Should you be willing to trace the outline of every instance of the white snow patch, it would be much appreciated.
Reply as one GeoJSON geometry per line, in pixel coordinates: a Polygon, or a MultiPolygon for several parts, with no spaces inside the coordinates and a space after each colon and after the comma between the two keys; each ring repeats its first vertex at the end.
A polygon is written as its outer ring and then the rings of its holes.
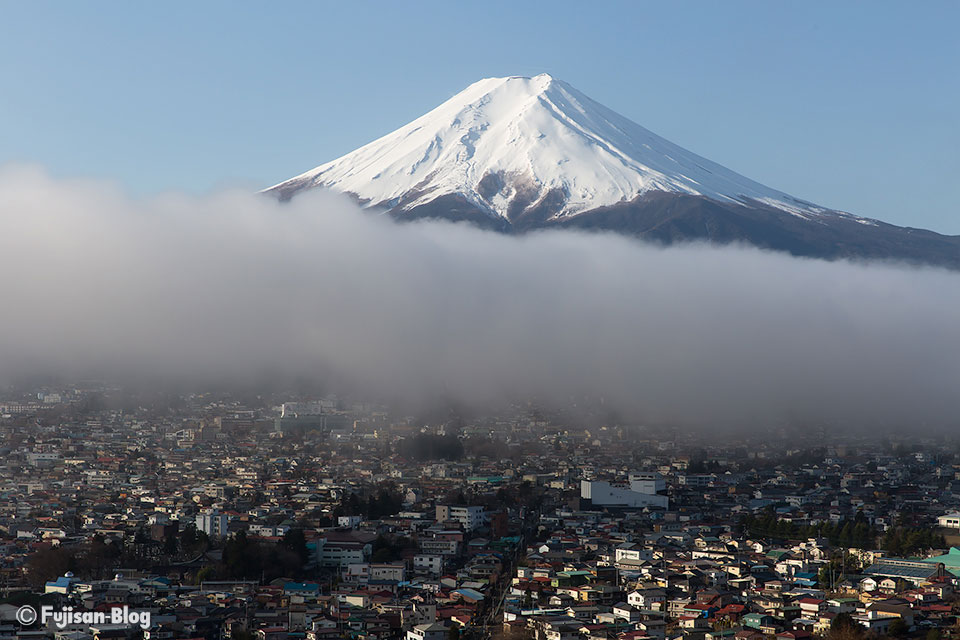
{"type": "Polygon", "coordinates": [[[754,200],[804,218],[828,211],[760,184],[675,145],[587,97],[569,85],[546,74],[533,77],[488,78],[475,83],[420,118],[348,154],[269,189],[324,187],[357,195],[371,206],[393,207],[403,196],[414,196],[403,204],[407,210],[446,194],[460,194],[503,217],[520,190],[534,188],[534,203],[556,187],[568,195],[557,217],[629,200],[653,190],[699,195],[724,201],[754,200]],[[478,184],[488,173],[505,177],[502,191],[485,200],[478,194],[478,184]]]}

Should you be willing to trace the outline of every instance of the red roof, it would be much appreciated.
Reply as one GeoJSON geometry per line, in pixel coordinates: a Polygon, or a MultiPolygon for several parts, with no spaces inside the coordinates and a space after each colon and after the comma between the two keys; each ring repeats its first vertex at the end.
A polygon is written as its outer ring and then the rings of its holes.
{"type": "Polygon", "coordinates": [[[931,605],[921,606],[920,609],[922,611],[948,613],[952,611],[951,605],[935,604],[931,605]]]}
{"type": "Polygon", "coordinates": [[[714,616],[719,616],[731,614],[738,614],[742,613],[746,609],[745,605],[739,604],[728,604],[715,612],[714,616]]]}

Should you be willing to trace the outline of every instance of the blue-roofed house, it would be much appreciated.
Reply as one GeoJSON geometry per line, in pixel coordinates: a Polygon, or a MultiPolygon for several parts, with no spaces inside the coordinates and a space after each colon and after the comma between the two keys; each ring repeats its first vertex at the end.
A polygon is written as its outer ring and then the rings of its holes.
{"type": "Polygon", "coordinates": [[[796,572],[793,577],[795,584],[805,587],[815,587],[817,583],[817,574],[812,572],[796,572]]]}
{"type": "Polygon", "coordinates": [[[69,572],[63,576],[58,577],[56,580],[45,583],[45,589],[44,593],[48,594],[52,593],[65,594],[63,595],[69,594],[72,587],[75,581],[73,574],[69,572]]]}
{"type": "Polygon", "coordinates": [[[466,601],[472,603],[480,602],[484,600],[484,595],[478,591],[468,588],[462,588],[452,591],[466,601]]]}
{"type": "Polygon", "coordinates": [[[320,588],[319,584],[313,583],[285,582],[283,586],[284,594],[287,595],[300,595],[308,597],[317,597],[320,593],[320,588]]]}

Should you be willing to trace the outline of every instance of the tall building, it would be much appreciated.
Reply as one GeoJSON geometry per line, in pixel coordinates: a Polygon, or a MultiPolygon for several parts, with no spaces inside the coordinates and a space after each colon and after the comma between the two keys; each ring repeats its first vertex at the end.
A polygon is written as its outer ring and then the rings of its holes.
{"type": "Polygon", "coordinates": [[[636,492],[650,495],[655,494],[660,494],[666,490],[665,480],[660,472],[635,472],[630,473],[629,477],[631,490],[636,492]]]}
{"type": "Polygon", "coordinates": [[[210,509],[201,513],[196,516],[196,527],[199,531],[203,531],[208,537],[226,537],[228,530],[228,519],[226,515],[219,512],[220,511],[210,509]]]}
{"type": "Polygon", "coordinates": [[[462,527],[464,531],[473,531],[484,525],[486,521],[486,515],[482,506],[459,506],[437,505],[436,510],[436,519],[438,522],[453,521],[458,522],[462,527]]]}
{"type": "Polygon", "coordinates": [[[581,501],[586,509],[590,506],[622,508],[628,509],[633,508],[658,507],[666,509],[668,505],[668,498],[665,494],[665,481],[660,473],[632,472],[630,476],[630,483],[628,487],[617,486],[605,481],[595,481],[585,480],[581,481],[581,501]]]}

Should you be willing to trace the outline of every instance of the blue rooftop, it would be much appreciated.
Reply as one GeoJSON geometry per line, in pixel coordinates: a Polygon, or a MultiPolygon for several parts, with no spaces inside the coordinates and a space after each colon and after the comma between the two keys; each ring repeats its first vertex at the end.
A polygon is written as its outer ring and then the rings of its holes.
{"type": "Polygon", "coordinates": [[[64,588],[68,588],[74,580],[72,577],[60,576],[56,580],[52,581],[46,583],[47,586],[59,587],[64,588]]]}

